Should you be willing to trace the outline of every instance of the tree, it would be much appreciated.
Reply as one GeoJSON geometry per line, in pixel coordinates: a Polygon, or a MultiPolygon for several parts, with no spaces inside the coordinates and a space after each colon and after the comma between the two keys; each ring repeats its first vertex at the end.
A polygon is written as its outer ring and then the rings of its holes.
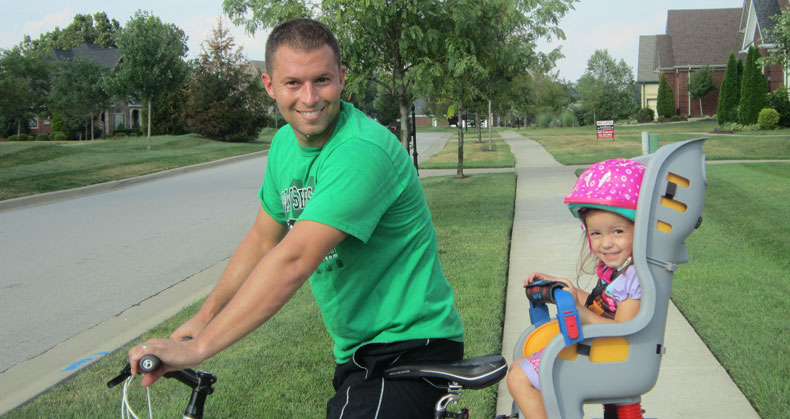
{"type": "Polygon", "coordinates": [[[736,111],[739,99],[740,86],[738,72],[738,64],[734,53],[731,53],[728,59],[727,64],[718,99],[717,118],[719,125],[723,125],[728,122],[732,122],[736,120],[737,115],[736,111]]]}
{"type": "Polygon", "coordinates": [[[715,88],[710,67],[706,65],[697,71],[693,73],[687,87],[691,97],[699,100],[700,112],[700,116],[704,116],[704,113],[702,105],[702,98],[715,88]]]}
{"type": "Polygon", "coordinates": [[[197,66],[189,81],[187,91],[187,102],[185,112],[189,125],[195,132],[213,139],[228,141],[250,141],[256,139],[260,130],[264,126],[266,105],[263,99],[265,95],[259,73],[251,74],[241,47],[236,48],[234,39],[220,19],[212,31],[211,37],[204,42],[197,66]]]}
{"type": "Polygon", "coordinates": [[[516,19],[518,31],[529,41],[524,47],[536,52],[535,39],[554,33],[562,33],[556,26],[560,18],[569,8],[574,0],[511,0],[507,2],[460,0],[371,1],[353,0],[294,1],[282,2],[270,0],[223,0],[223,8],[236,24],[245,24],[249,32],[268,27],[293,17],[314,17],[327,23],[338,36],[348,68],[346,90],[355,91],[371,80],[384,86],[397,101],[400,109],[402,142],[406,148],[408,131],[407,123],[409,110],[416,92],[426,95],[429,91],[416,85],[433,85],[426,78],[454,78],[457,82],[458,72],[446,73],[448,66],[459,71],[476,65],[473,53],[484,52],[488,46],[471,41],[481,31],[500,30],[501,23],[508,19],[516,19]],[[500,19],[487,27],[473,26],[480,13],[496,14],[500,19]],[[513,5],[508,8],[498,7],[506,4],[513,5]]]}
{"type": "MultiPolygon", "coordinates": [[[[634,79],[632,70],[623,59],[616,63],[607,50],[596,50],[588,61],[586,70],[578,82],[578,89],[583,107],[587,109],[588,116],[589,110],[593,110],[594,119],[610,119],[614,120],[628,118],[635,111],[635,104],[633,91],[634,79]]],[[[584,122],[595,122],[586,120],[584,122]]]]}
{"type": "Polygon", "coordinates": [[[151,107],[154,99],[182,86],[187,73],[187,66],[183,59],[187,54],[186,37],[181,29],[172,24],[165,24],[157,17],[145,12],[137,11],[121,32],[117,42],[122,55],[122,62],[115,78],[115,89],[132,98],[146,101],[148,109],[147,124],[147,150],[150,150],[151,120],[151,107]]]}
{"type": "Polygon", "coordinates": [[[756,124],[761,110],[766,107],[768,88],[768,82],[762,72],[759,49],[755,46],[751,46],[748,52],[746,61],[744,64],[743,77],[741,85],[741,89],[740,100],[738,108],[738,121],[743,125],[747,125],[756,124]]]}
{"type": "Polygon", "coordinates": [[[72,60],[64,60],[59,63],[55,74],[52,80],[51,98],[52,110],[59,113],[68,127],[75,130],[81,125],[86,127],[89,120],[91,125],[90,136],[92,140],[94,133],[93,124],[94,116],[100,113],[109,106],[111,97],[104,85],[109,73],[108,69],[103,65],[82,57],[76,57],[72,60]]]}
{"type": "Polygon", "coordinates": [[[75,14],[72,23],[63,29],[57,28],[52,31],[41,35],[35,41],[26,34],[21,45],[26,50],[32,49],[47,52],[51,50],[71,50],[84,43],[91,43],[104,48],[117,48],[116,39],[121,30],[121,26],[117,20],[108,18],[105,12],[97,12],[93,16],[86,14],[75,14]]]}
{"type": "Polygon", "coordinates": [[[46,61],[43,54],[37,51],[23,51],[18,46],[8,50],[2,51],[0,58],[0,113],[9,127],[16,126],[16,134],[22,133],[22,124],[35,115],[45,111],[48,91],[50,66],[46,61]]]}
{"type": "Polygon", "coordinates": [[[788,53],[790,50],[790,9],[784,8],[779,15],[772,16],[776,23],[773,28],[766,30],[765,43],[773,45],[773,48],[768,49],[768,56],[763,59],[766,64],[781,64],[786,71],[790,68],[790,57],[788,53]]]}
{"type": "Polygon", "coordinates": [[[660,78],[657,102],[657,111],[659,118],[669,118],[673,116],[675,112],[675,105],[674,92],[667,79],[666,74],[662,74],[660,78]]]}

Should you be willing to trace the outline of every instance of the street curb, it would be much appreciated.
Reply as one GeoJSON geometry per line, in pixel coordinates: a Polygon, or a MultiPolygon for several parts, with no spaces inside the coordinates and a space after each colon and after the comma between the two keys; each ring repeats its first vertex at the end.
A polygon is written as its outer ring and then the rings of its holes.
{"type": "Polygon", "coordinates": [[[219,160],[165,170],[136,177],[112,181],[70,189],[39,194],[0,201],[0,211],[10,210],[29,207],[81,196],[86,196],[123,188],[145,182],[151,181],[182,174],[264,156],[268,154],[268,150],[234,156],[219,160]]]}

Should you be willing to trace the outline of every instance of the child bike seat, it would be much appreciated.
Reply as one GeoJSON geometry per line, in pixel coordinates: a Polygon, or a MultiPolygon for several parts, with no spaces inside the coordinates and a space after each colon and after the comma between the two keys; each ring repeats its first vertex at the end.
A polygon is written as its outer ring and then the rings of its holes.
{"type": "Polygon", "coordinates": [[[385,370],[384,377],[388,379],[403,379],[436,378],[455,383],[466,389],[481,389],[497,383],[507,374],[507,363],[504,357],[498,354],[493,354],[470,358],[455,362],[443,362],[407,365],[400,365],[385,370]]]}
{"type": "Polygon", "coordinates": [[[646,164],[634,223],[633,260],[642,290],[640,309],[634,318],[623,323],[582,325],[580,333],[583,340],[569,348],[555,320],[543,322],[543,314],[520,336],[514,351],[514,359],[531,356],[536,347],[543,348],[539,369],[541,392],[548,417],[568,419],[582,418],[582,403],[597,403],[617,407],[634,407],[626,417],[641,418],[640,397],[652,389],[658,378],[660,363],[665,350],[664,339],[669,301],[674,273],[680,264],[689,262],[684,239],[699,226],[706,192],[705,156],[701,149],[705,139],[701,138],[662,146],[655,154],[634,158],[646,164]],[[593,382],[600,382],[606,385],[589,385],[593,382]],[[538,340],[540,345],[530,345],[538,340]]]}

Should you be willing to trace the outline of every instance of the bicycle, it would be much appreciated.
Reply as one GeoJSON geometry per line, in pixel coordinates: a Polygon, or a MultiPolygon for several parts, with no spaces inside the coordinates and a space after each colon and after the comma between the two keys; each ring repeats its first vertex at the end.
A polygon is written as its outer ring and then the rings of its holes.
{"type": "MultiPolygon", "coordinates": [[[[481,389],[498,383],[507,373],[507,364],[503,355],[495,354],[470,358],[455,362],[443,362],[394,366],[384,371],[385,378],[394,380],[407,379],[424,379],[438,388],[446,389],[447,393],[438,400],[435,406],[434,419],[469,419],[469,411],[465,406],[457,411],[449,410],[451,406],[456,409],[464,389],[481,389]]],[[[191,387],[193,390],[183,416],[186,419],[202,419],[207,396],[213,393],[213,385],[218,379],[208,372],[185,369],[166,373],[164,377],[173,378],[191,387]]],[[[122,399],[122,417],[125,408],[131,419],[137,417],[128,405],[126,397],[126,389],[132,378],[130,366],[128,362],[119,375],[107,383],[108,389],[124,382],[124,389],[122,399]]],[[[144,372],[155,371],[162,363],[156,356],[148,354],[142,357],[138,363],[139,369],[144,372]]],[[[151,415],[149,399],[149,416],[151,415]]]]}

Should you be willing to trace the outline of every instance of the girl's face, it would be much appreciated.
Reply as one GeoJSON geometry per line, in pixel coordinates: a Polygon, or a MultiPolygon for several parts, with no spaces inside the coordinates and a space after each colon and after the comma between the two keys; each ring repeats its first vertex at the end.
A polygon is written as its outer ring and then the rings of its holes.
{"type": "Polygon", "coordinates": [[[618,268],[622,266],[632,254],[634,224],[630,220],[612,212],[606,211],[591,211],[585,218],[586,226],[590,243],[590,247],[594,255],[607,266],[611,268],[618,268]]]}

